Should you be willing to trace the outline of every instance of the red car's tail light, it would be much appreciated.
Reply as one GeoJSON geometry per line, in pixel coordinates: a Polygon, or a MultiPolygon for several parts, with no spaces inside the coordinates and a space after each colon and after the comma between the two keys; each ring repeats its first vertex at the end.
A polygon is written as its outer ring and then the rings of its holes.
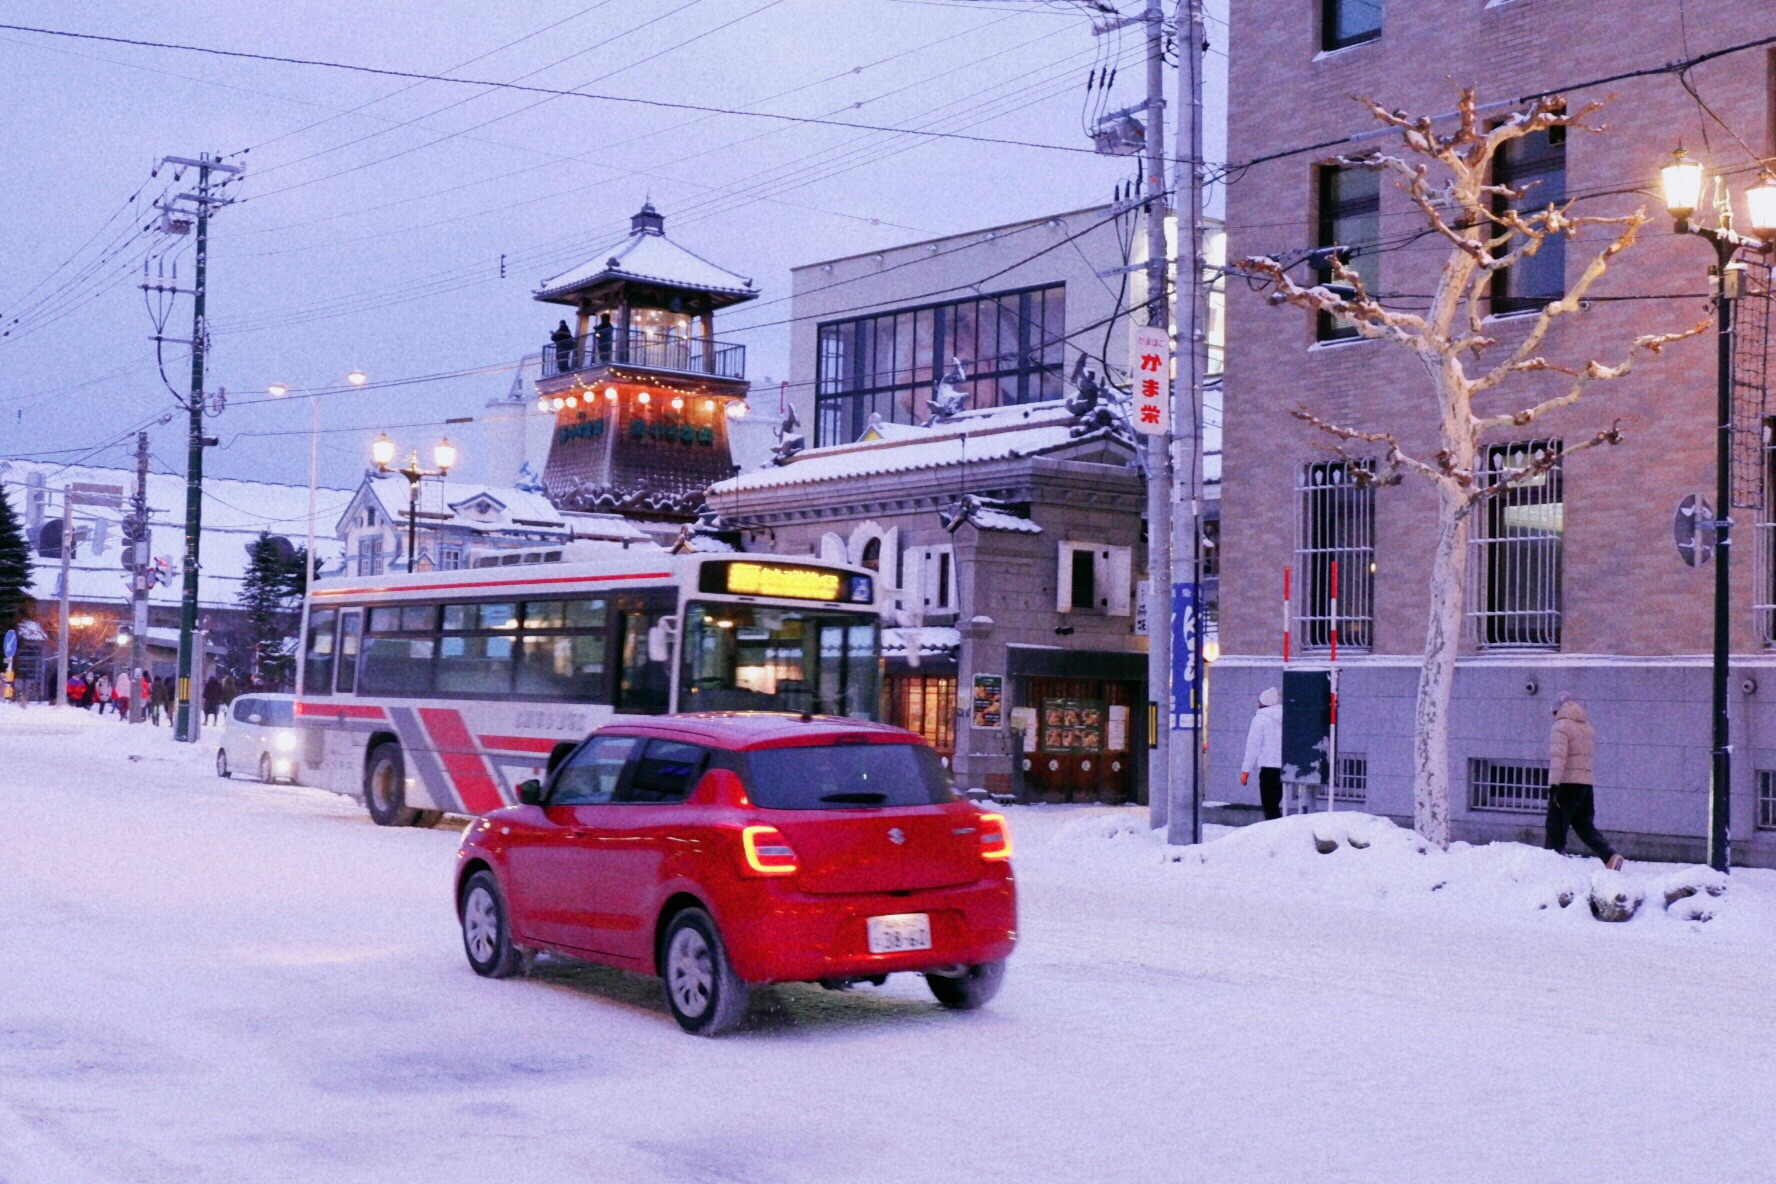
{"type": "Polygon", "coordinates": [[[1008,860],[1012,853],[1012,841],[1006,821],[1002,814],[994,813],[983,813],[980,818],[981,856],[983,860],[1008,860]]]}
{"type": "Polygon", "coordinates": [[[798,869],[797,857],[778,828],[766,825],[750,825],[742,829],[742,845],[746,868],[752,874],[763,876],[784,876],[794,874],[798,869]]]}

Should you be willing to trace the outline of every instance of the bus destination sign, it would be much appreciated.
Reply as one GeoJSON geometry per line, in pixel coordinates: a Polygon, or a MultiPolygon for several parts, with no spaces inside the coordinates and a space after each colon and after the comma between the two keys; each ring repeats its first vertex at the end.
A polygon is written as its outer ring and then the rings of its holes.
{"type": "Polygon", "coordinates": [[[739,595],[826,602],[872,603],[874,599],[872,581],[868,576],[821,568],[743,561],[725,561],[705,565],[701,581],[701,591],[739,595]]]}

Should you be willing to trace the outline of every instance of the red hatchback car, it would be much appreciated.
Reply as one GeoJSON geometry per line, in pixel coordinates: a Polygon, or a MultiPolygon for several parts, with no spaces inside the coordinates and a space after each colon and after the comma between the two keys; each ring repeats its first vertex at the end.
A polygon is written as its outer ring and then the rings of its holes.
{"type": "Polygon", "coordinates": [[[713,1035],[732,1028],[745,1015],[751,986],[808,980],[839,987],[904,971],[924,974],[939,1003],[958,1010],[979,1007],[996,994],[1016,938],[1016,904],[1006,820],[959,798],[937,753],[913,732],[850,719],[755,713],[664,716],[610,725],[594,733],[539,782],[521,786],[522,804],[479,817],[465,832],[458,856],[456,898],[468,961],[484,977],[509,977],[532,951],[546,950],[664,977],[668,1006],[686,1031],[713,1035]]]}

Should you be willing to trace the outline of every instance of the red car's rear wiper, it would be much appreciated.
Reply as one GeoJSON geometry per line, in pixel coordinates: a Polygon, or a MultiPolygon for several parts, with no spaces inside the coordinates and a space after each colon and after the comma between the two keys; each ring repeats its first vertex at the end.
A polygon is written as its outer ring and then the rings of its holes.
{"type": "Polygon", "coordinates": [[[880,792],[841,792],[822,796],[819,800],[825,802],[844,804],[880,804],[886,801],[887,794],[880,792]]]}

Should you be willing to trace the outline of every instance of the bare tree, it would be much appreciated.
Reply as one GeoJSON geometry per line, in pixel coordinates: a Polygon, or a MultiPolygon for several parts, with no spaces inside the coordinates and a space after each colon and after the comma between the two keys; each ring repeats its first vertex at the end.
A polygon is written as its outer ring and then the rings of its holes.
{"type": "Polygon", "coordinates": [[[1624,377],[1641,357],[1707,328],[1707,320],[1682,332],[1637,336],[1613,365],[1593,359],[1578,366],[1556,365],[1539,352],[1551,329],[1580,310],[1587,293],[1649,220],[1643,209],[1613,217],[1575,215],[1572,201],[1553,202],[1532,212],[1521,208],[1526,191],[1495,183],[1492,163],[1507,143],[1560,126],[1600,132],[1584,123],[1597,104],[1570,112],[1561,96],[1544,97],[1488,127],[1481,120],[1473,89],[1463,89],[1453,130],[1440,134],[1429,117],[1411,117],[1368,98],[1361,100],[1380,123],[1398,131],[1405,154],[1378,153],[1337,162],[1383,170],[1410,197],[1431,232],[1449,246],[1425,312],[1401,311],[1367,288],[1361,275],[1340,252],[1329,256],[1330,282],[1299,285],[1276,258],[1243,259],[1238,268],[1275,286],[1269,300],[1336,316],[1364,338],[1386,340],[1411,352],[1425,370],[1439,447],[1427,457],[1405,452],[1396,434],[1328,422],[1303,406],[1293,414],[1339,440],[1340,453],[1365,444],[1383,452],[1383,466],[1368,479],[1394,485],[1408,472],[1434,482],[1438,508],[1423,666],[1417,689],[1414,752],[1414,815],[1417,832],[1442,847],[1449,842],[1448,716],[1467,594],[1470,515],[1486,498],[1545,474],[1573,452],[1621,440],[1615,424],[1564,448],[1546,450],[1521,468],[1476,467],[1481,437],[1492,429],[1518,428],[1580,400],[1591,383],[1624,377]],[[1591,227],[1604,227],[1611,236],[1560,296],[1543,306],[1518,345],[1494,360],[1488,356],[1498,344],[1486,322],[1494,276],[1534,255],[1556,236],[1573,239],[1591,227]],[[1557,392],[1506,414],[1476,415],[1475,396],[1512,389],[1531,375],[1560,375],[1557,392]]]}

